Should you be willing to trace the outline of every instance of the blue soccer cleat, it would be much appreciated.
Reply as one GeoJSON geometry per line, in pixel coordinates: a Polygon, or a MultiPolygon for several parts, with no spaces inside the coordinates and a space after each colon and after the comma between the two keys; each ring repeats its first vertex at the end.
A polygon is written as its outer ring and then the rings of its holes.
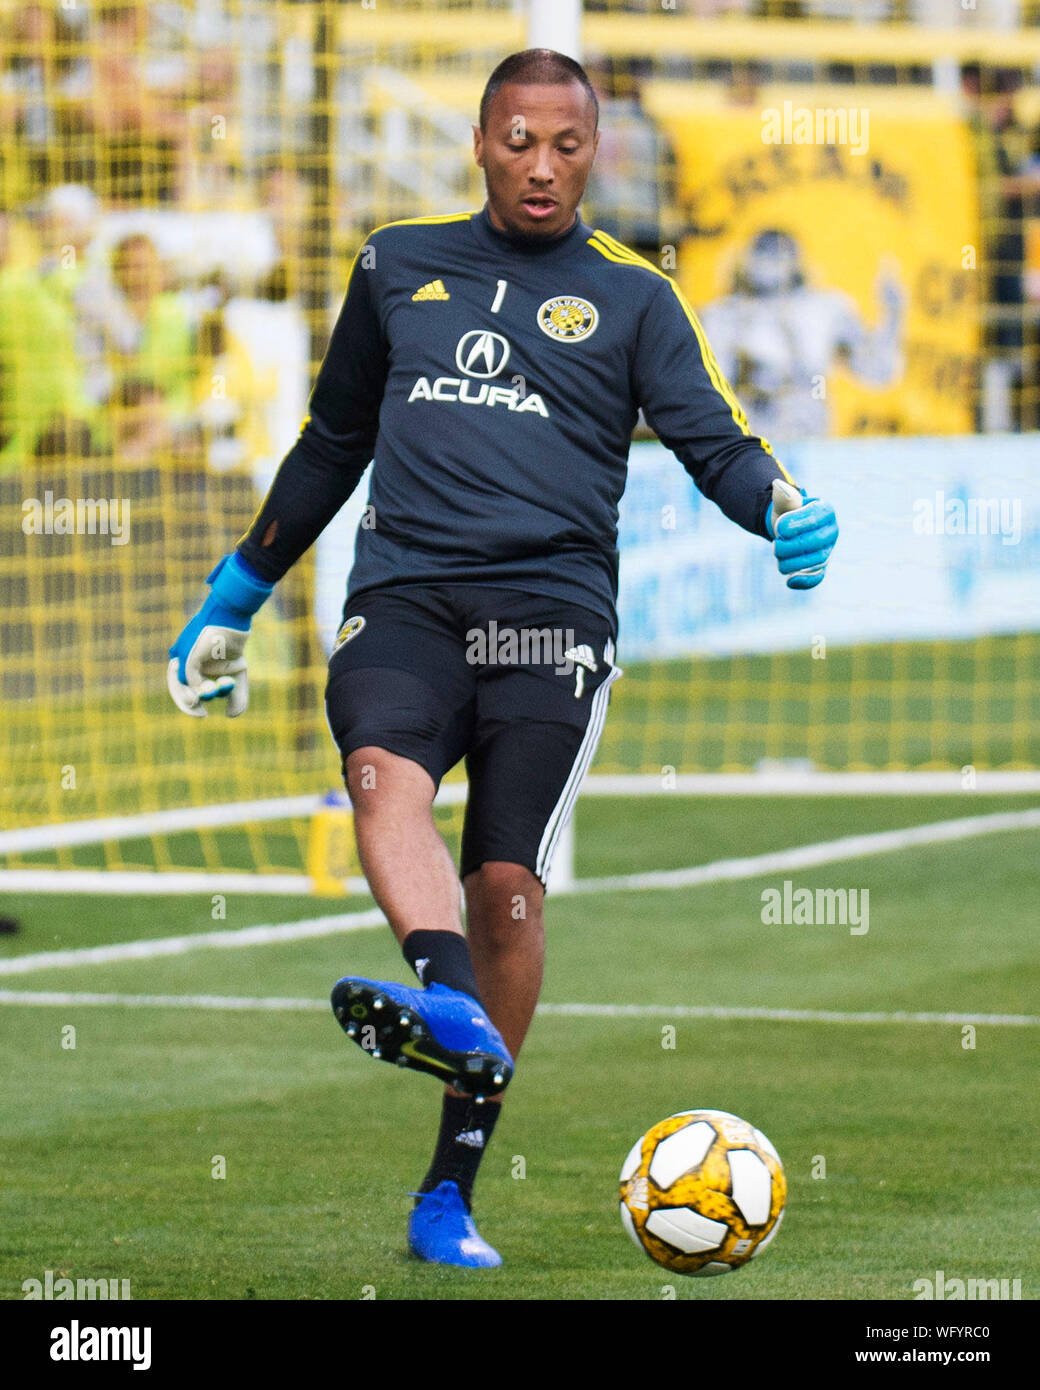
{"type": "Polygon", "coordinates": [[[459,1090],[481,1099],[505,1090],[515,1066],[501,1036],[481,1005],[472,996],[436,983],[423,989],[347,976],[337,982],[330,997],[335,1016],[348,1035],[373,1057],[436,1075],[459,1090]]]}
{"type": "Polygon", "coordinates": [[[423,1197],[410,1214],[408,1234],[409,1247],[413,1254],[428,1262],[465,1267],[496,1267],[502,1265],[502,1258],[478,1233],[455,1181],[445,1180],[423,1197]]]}

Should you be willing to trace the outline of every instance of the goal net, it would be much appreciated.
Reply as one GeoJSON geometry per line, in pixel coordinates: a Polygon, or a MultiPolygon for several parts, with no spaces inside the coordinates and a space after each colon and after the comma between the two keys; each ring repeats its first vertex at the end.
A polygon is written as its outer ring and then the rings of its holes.
{"type": "MultiPolygon", "coordinates": [[[[182,718],[164,690],[168,646],[203,597],[205,574],[242,536],[297,428],[340,301],[347,267],[370,229],[391,219],[480,207],[484,193],[471,151],[473,118],[490,68],[528,40],[522,4],[191,0],[95,2],[6,8],[0,80],[0,683],[0,886],[48,889],[185,889],[232,882],[284,893],[361,887],[322,695],[363,489],[255,619],[250,645],[250,712],[241,720],[182,718]]],[[[1030,0],[969,14],[912,0],[680,0],[675,4],[587,3],[581,44],[603,105],[603,145],[584,215],[679,279],[751,416],[801,483],[834,501],[844,530],[831,577],[815,596],[789,596],[764,545],[724,524],[675,462],[643,432],[622,511],[620,680],[594,768],[618,794],[697,774],[770,776],[774,787],[810,774],[933,772],[957,779],[1040,767],[1040,556],[1031,449],[1040,420],[1040,197],[1034,190],[1040,11],[1030,0]],[[782,295],[786,359],[777,361],[775,304],[782,295]],[[790,284],[768,287],[755,277],[784,263],[790,284]]],[[[463,787],[450,779],[436,811],[449,844],[458,845],[463,787]]]]}

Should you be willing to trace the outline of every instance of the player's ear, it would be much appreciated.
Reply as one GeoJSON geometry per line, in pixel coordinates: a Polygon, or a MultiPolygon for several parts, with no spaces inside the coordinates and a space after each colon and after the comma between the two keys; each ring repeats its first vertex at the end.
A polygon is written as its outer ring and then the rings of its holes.
{"type": "Polygon", "coordinates": [[[474,155],[476,166],[483,168],[483,134],[478,124],[473,126],[474,142],[474,155]]]}

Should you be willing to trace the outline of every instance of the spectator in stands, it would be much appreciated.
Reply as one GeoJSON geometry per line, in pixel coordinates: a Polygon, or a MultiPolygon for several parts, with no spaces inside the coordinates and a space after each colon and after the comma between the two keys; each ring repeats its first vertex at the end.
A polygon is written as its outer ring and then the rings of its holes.
{"type": "Polygon", "coordinates": [[[139,466],[193,465],[201,468],[203,460],[203,441],[201,428],[194,421],[178,421],[171,415],[162,386],[148,377],[128,376],[121,381],[111,405],[114,456],[122,463],[139,466]]]}
{"type": "Polygon", "coordinates": [[[147,377],[162,389],[172,418],[184,421],[191,415],[195,372],[195,335],[191,312],[183,296],[165,287],[163,266],[153,240],[141,232],[124,237],[113,249],[111,264],[113,291],[104,309],[103,330],[110,360],[117,381],[127,376],[147,377]]]}
{"type": "MultiPolygon", "coordinates": [[[[48,190],[41,202],[41,239],[43,258],[40,263],[40,272],[46,279],[60,270],[84,271],[87,259],[87,252],[97,229],[100,203],[92,190],[82,185],[59,185],[48,190]]],[[[66,277],[75,283],[77,276],[66,277]]]]}
{"type": "Polygon", "coordinates": [[[8,50],[0,85],[5,116],[4,125],[20,143],[28,159],[31,177],[34,183],[43,183],[47,172],[47,150],[55,135],[55,121],[48,98],[48,69],[53,57],[53,18],[46,5],[31,2],[9,14],[10,32],[5,37],[8,50]]]}
{"type": "Polygon", "coordinates": [[[108,204],[119,207],[175,203],[183,196],[190,142],[189,127],[183,104],[183,94],[170,74],[150,58],[148,44],[148,9],[143,0],[107,0],[95,7],[90,38],[90,90],[83,100],[69,107],[63,138],[71,151],[66,166],[66,180],[91,184],[108,204]]]}
{"type": "Polygon", "coordinates": [[[676,160],[669,140],[642,105],[640,90],[642,78],[638,60],[606,60],[590,70],[600,103],[600,141],[596,162],[588,182],[585,200],[586,214],[593,224],[659,265],[662,246],[676,244],[681,230],[676,210],[676,160]]]}
{"type": "Polygon", "coordinates": [[[1030,132],[1028,153],[1023,158],[1017,171],[1003,180],[1003,191],[1010,201],[1020,201],[1022,212],[1022,335],[1022,378],[1020,398],[1020,425],[1023,430],[1040,429],[1040,125],[1030,132]]]}
{"type": "Polygon", "coordinates": [[[41,240],[43,255],[39,268],[44,287],[57,296],[74,321],[76,350],[83,369],[86,393],[91,402],[102,405],[111,393],[112,379],[105,358],[105,342],[103,328],[103,305],[109,293],[109,284],[105,267],[96,259],[90,260],[89,251],[97,230],[100,212],[98,200],[91,190],[81,185],[60,185],[46,193],[42,204],[41,240]]]}
{"type": "Polygon", "coordinates": [[[1018,70],[984,69],[970,64],[962,72],[962,87],[977,151],[983,245],[983,266],[988,278],[982,299],[993,311],[986,324],[984,342],[986,357],[980,428],[994,430],[1021,428],[1020,397],[1024,374],[1024,212],[1022,176],[1028,165],[1029,137],[1015,116],[1015,95],[1022,78],[1018,70]]]}
{"type": "Polygon", "coordinates": [[[252,191],[243,173],[242,127],[240,122],[226,120],[228,113],[235,109],[238,74],[233,49],[229,46],[211,46],[200,47],[192,52],[182,85],[185,94],[184,115],[188,130],[185,143],[187,162],[182,183],[182,198],[190,206],[211,208],[238,209],[250,205],[252,191]]]}
{"type": "Polygon", "coordinates": [[[265,414],[276,385],[274,372],[256,372],[248,344],[238,339],[228,325],[226,297],[201,319],[198,337],[198,369],[196,379],[196,418],[203,432],[207,465],[217,473],[250,463],[269,453],[272,447],[265,421],[265,414]]]}
{"type": "Polygon", "coordinates": [[[10,216],[0,210],[0,472],[22,467],[36,452],[41,439],[65,430],[63,437],[79,446],[88,438],[96,416],[86,396],[82,366],[76,354],[74,317],[59,297],[46,288],[36,268],[10,264],[10,216]]]}
{"type": "Polygon", "coordinates": [[[70,13],[51,4],[31,2],[10,7],[3,17],[2,47],[6,55],[0,77],[0,130],[10,133],[24,158],[30,190],[47,185],[58,165],[58,120],[56,107],[64,100],[83,96],[88,89],[88,66],[81,57],[68,57],[70,13]]]}
{"type": "Polygon", "coordinates": [[[297,282],[306,262],[306,253],[313,212],[313,194],[310,184],[298,171],[280,163],[272,166],[262,178],[260,193],[260,204],[271,219],[279,252],[278,262],[256,288],[257,298],[280,302],[298,295],[301,287],[297,282]]]}

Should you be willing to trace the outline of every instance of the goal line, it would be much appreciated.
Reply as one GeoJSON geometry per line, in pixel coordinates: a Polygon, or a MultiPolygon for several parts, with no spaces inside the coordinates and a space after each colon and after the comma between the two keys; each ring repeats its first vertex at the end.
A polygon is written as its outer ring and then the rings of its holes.
{"type": "MultiPolygon", "coordinates": [[[[1040,807],[963,818],[839,838],[746,857],[721,860],[702,865],[589,879],[549,880],[554,896],[694,887],[716,882],[747,880],[769,874],[789,872],[921,846],[955,842],[994,833],[1040,829],[1040,807]]],[[[286,939],[293,935],[321,935],[373,925],[380,920],[378,911],[326,917],[284,926],[251,928],[258,942],[286,939]]],[[[250,943],[236,930],[205,935],[132,943],[131,956],[138,958],[207,946],[250,943]]],[[[103,870],[93,874],[95,892],[133,892],[134,887],[111,887],[108,881],[146,878],[161,885],[136,891],[162,893],[162,884],[171,877],[196,879],[193,887],[165,891],[218,891],[212,883],[228,881],[226,875],[107,874],[103,870]]],[[[82,951],[47,953],[42,957],[16,957],[0,962],[0,975],[18,973],[47,964],[73,964],[85,958],[82,951]]],[[[116,954],[128,947],[92,947],[87,955],[94,960],[123,958],[116,954]]],[[[60,875],[51,874],[44,879],[53,893],[56,877],[75,879],[77,870],[60,875]]],[[[258,880],[241,874],[234,887],[251,886],[258,880]]],[[[300,875],[301,894],[312,882],[300,875]]],[[[358,892],[368,894],[367,884],[362,878],[358,892]]],[[[8,880],[26,871],[6,871],[8,880]]]]}
{"type": "MultiPolygon", "coordinates": [[[[790,796],[955,795],[963,797],[1040,792],[1040,770],[975,772],[971,771],[833,772],[778,768],[748,773],[719,774],[687,773],[589,775],[583,785],[580,797],[673,796],[790,796]]],[[[318,793],[51,824],[0,831],[0,856],[51,851],[145,837],[312,817],[329,808],[328,799],[318,793]]],[[[0,888],[28,892],[95,892],[151,895],[238,891],[277,896],[311,894],[317,885],[309,874],[239,871],[59,869],[49,865],[36,868],[0,868],[0,888]]],[[[553,892],[596,891],[576,881],[574,869],[574,828],[571,822],[561,839],[553,869],[553,892]]],[[[442,785],[434,805],[455,807],[466,802],[467,784],[460,782],[442,785]]],[[[349,875],[341,884],[348,895],[368,893],[365,879],[349,875]]],[[[630,875],[631,880],[653,880],[661,875],[630,875]]],[[[676,871],[681,874],[700,873],[702,868],[676,871]]]]}

